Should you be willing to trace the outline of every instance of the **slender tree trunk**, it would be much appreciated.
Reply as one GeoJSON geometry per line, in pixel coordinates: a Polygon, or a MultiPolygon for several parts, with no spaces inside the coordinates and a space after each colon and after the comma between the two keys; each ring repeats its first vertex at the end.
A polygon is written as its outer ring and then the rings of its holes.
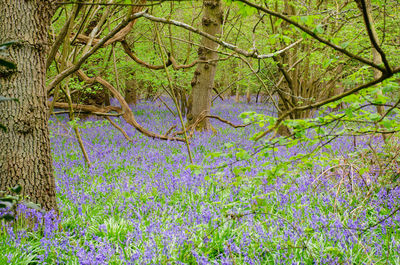
{"type": "Polygon", "coordinates": [[[240,91],[239,86],[240,85],[236,84],[235,98],[235,102],[238,103],[240,102],[240,91]]]}
{"type": "MultiPolygon", "coordinates": [[[[278,106],[278,117],[282,115],[285,111],[289,109],[296,104],[294,96],[298,93],[298,87],[297,78],[293,81],[293,76],[297,74],[297,70],[295,69],[289,73],[284,69],[284,65],[292,66],[295,59],[297,52],[291,49],[280,55],[274,59],[278,62],[278,66],[285,79],[282,86],[280,86],[278,94],[279,95],[278,106]]],[[[290,4],[291,0],[284,0],[284,12],[289,15],[296,15],[295,7],[290,4]]],[[[289,128],[285,125],[281,124],[278,128],[277,133],[281,136],[290,136],[291,132],[289,128]]],[[[288,26],[288,23],[282,23],[281,27],[285,30],[288,26]]],[[[294,113],[288,118],[295,118],[296,113],[294,113]]],[[[298,49],[295,46],[294,49],[298,49]]],[[[278,7],[276,5],[276,10],[278,7]]]]}
{"type": "MultiPolygon", "coordinates": [[[[188,115],[188,120],[189,124],[193,124],[202,115],[210,113],[212,96],[212,89],[214,85],[214,81],[216,70],[218,55],[214,50],[218,48],[218,44],[204,37],[203,37],[201,42],[202,46],[198,51],[199,60],[213,60],[212,62],[206,63],[199,63],[195,71],[193,79],[191,83],[192,87],[192,106],[191,111],[188,115]]],[[[202,20],[202,25],[203,31],[214,36],[220,34],[221,32],[223,21],[223,13],[221,0],[203,0],[204,13],[202,20]]],[[[196,128],[198,130],[205,130],[207,131],[212,129],[211,125],[208,119],[204,119],[196,128]]]]}
{"type": "Polygon", "coordinates": [[[48,126],[48,117],[47,95],[45,87],[46,67],[46,56],[48,48],[48,29],[50,25],[52,16],[55,10],[53,1],[38,0],[34,1],[17,0],[0,1],[0,44],[11,40],[18,41],[8,51],[7,58],[17,63],[17,70],[12,73],[0,73],[0,96],[17,98],[18,102],[10,101],[0,103],[0,124],[7,126],[7,132],[0,131],[0,190],[5,191],[9,187],[19,184],[23,187],[23,194],[29,197],[31,201],[41,204],[43,208],[48,210],[53,209],[57,210],[55,191],[55,180],[53,174],[52,162],[48,126]]]}
{"type": "MultiPolygon", "coordinates": [[[[377,33],[372,15],[372,7],[371,0],[364,0],[366,10],[366,14],[370,23],[370,27],[372,34],[377,42],[379,43],[379,37],[377,33]]],[[[373,62],[378,65],[382,64],[382,60],[381,56],[377,50],[373,47],[372,50],[373,62]]],[[[377,112],[382,116],[384,115],[385,111],[384,107],[380,105],[376,106],[377,112]]],[[[374,78],[376,79],[380,78],[382,74],[378,69],[374,69],[374,78]]],[[[357,4],[361,12],[363,12],[362,9],[362,4],[360,0],[356,0],[357,4]]],[[[382,91],[380,88],[377,92],[377,96],[382,95],[382,91]]],[[[385,134],[381,134],[384,141],[388,140],[387,139],[385,134]]]]}
{"type": "Polygon", "coordinates": [[[246,91],[246,100],[248,104],[251,102],[251,98],[250,87],[248,84],[246,91]]]}
{"type": "Polygon", "coordinates": [[[136,105],[137,104],[138,90],[138,84],[136,80],[135,79],[125,80],[125,99],[128,104],[132,104],[136,105]]]}

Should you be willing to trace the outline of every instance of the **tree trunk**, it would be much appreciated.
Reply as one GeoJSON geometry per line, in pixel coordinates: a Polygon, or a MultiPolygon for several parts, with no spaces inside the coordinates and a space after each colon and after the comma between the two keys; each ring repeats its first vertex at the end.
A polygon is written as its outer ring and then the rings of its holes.
{"type": "Polygon", "coordinates": [[[251,101],[251,99],[250,86],[248,84],[246,91],[246,100],[249,105],[251,101]]]}
{"type": "Polygon", "coordinates": [[[146,94],[145,99],[148,100],[152,100],[154,97],[154,93],[155,95],[154,90],[152,84],[153,83],[143,81],[139,81],[139,87],[142,88],[147,87],[146,90],[146,94]]]}
{"type": "MultiPolygon", "coordinates": [[[[198,49],[198,56],[199,60],[212,60],[212,62],[206,63],[199,63],[195,71],[193,79],[191,83],[192,87],[192,105],[191,112],[188,116],[188,120],[189,124],[193,124],[202,115],[210,114],[212,95],[212,89],[214,85],[214,81],[216,70],[218,56],[217,52],[212,51],[217,49],[219,45],[207,38],[203,37],[201,42],[202,46],[198,49]]],[[[203,31],[214,36],[220,34],[221,32],[223,21],[223,13],[221,0],[203,0],[204,12],[202,20],[202,25],[203,31]]],[[[195,128],[198,130],[203,130],[207,131],[212,129],[209,119],[205,119],[195,128]]]]}
{"type": "MultiPolygon", "coordinates": [[[[365,7],[367,16],[370,24],[370,28],[373,36],[378,43],[379,43],[379,37],[377,33],[372,15],[372,7],[371,0],[364,0],[365,7]]],[[[373,62],[378,65],[382,64],[382,59],[380,54],[373,46],[372,49],[373,62]]],[[[376,108],[378,113],[382,116],[385,114],[385,110],[383,106],[377,104],[376,108]]],[[[374,78],[376,79],[380,78],[382,74],[378,69],[374,69],[374,78]]],[[[356,1],[359,8],[362,13],[362,4],[360,0],[356,1]]],[[[377,92],[377,96],[381,96],[382,95],[382,91],[380,88],[377,92]]],[[[382,134],[382,139],[386,142],[387,139],[385,134],[382,134]]]]}
{"type": "Polygon", "coordinates": [[[125,99],[128,104],[132,104],[136,105],[137,103],[137,98],[138,84],[136,80],[134,79],[130,79],[132,80],[126,80],[125,83],[125,99]]]}
{"type": "Polygon", "coordinates": [[[239,85],[236,85],[235,100],[236,103],[239,103],[240,101],[240,92],[239,85]]]}
{"type": "Polygon", "coordinates": [[[53,2],[41,0],[31,1],[11,0],[13,1],[0,1],[0,44],[13,40],[18,42],[8,49],[6,57],[17,64],[17,71],[2,74],[0,68],[0,96],[17,98],[19,102],[9,101],[0,103],[0,123],[6,126],[7,132],[0,131],[0,190],[6,191],[10,187],[20,184],[23,188],[23,194],[30,200],[41,205],[46,210],[57,209],[55,190],[55,181],[53,171],[48,126],[48,118],[47,93],[45,88],[46,72],[46,56],[48,48],[48,29],[55,10],[53,2]]]}

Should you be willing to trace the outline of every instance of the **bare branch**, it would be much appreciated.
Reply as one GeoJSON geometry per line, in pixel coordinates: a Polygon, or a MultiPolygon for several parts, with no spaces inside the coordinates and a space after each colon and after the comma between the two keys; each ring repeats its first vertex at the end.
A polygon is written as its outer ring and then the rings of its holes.
{"type": "Polygon", "coordinates": [[[386,72],[385,68],[376,64],[373,62],[362,57],[352,53],[345,49],[323,38],[315,33],[311,30],[290,19],[289,17],[258,5],[247,0],[237,0],[257,9],[262,11],[272,16],[277,17],[298,28],[313,38],[337,51],[341,52],[349,57],[374,68],[378,69],[382,72],[386,72]]]}
{"type": "Polygon", "coordinates": [[[367,2],[364,0],[355,0],[358,6],[362,13],[364,21],[370,41],[372,45],[380,55],[385,66],[387,72],[390,73],[391,69],[386,57],[386,55],[378,43],[378,41],[376,37],[376,33],[374,29],[373,28],[372,21],[372,17],[367,7],[367,2]]]}
{"type": "MultiPolygon", "coordinates": [[[[100,107],[92,105],[76,104],[72,103],[74,104],[71,105],[76,112],[80,112],[91,113],[101,116],[102,115],[104,115],[113,111],[116,112],[121,115],[123,114],[123,110],[119,107],[111,106],[100,107]]],[[[53,103],[55,108],[64,109],[68,110],[69,109],[69,105],[68,103],[56,102],[51,102],[53,103]]]]}
{"type": "Polygon", "coordinates": [[[243,128],[248,126],[252,124],[253,123],[241,124],[237,124],[237,125],[228,120],[227,120],[215,115],[205,115],[204,119],[205,118],[209,118],[218,120],[234,128],[243,128]]]}
{"type": "Polygon", "coordinates": [[[126,139],[131,142],[133,142],[132,140],[122,128],[117,124],[109,117],[106,116],[105,119],[107,119],[111,124],[112,125],[121,132],[126,139]]]}
{"type": "Polygon", "coordinates": [[[125,19],[119,24],[108,34],[104,37],[94,46],[77,61],[77,63],[69,67],[57,75],[50,83],[47,88],[48,91],[52,89],[68,76],[72,74],[79,69],[84,62],[93,54],[99,49],[110,39],[115,35],[123,28],[127,25],[133,20],[138,18],[139,17],[143,16],[143,14],[147,11],[143,11],[138,13],[137,13],[130,16],[129,18],[125,19]]]}
{"type": "Polygon", "coordinates": [[[300,43],[304,39],[300,39],[286,47],[273,53],[267,54],[258,54],[257,51],[248,52],[240,48],[235,45],[228,43],[215,36],[211,35],[182,22],[153,16],[147,13],[143,13],[141,16],[149,20],[161,23],[174,25],[185,29],[198,34],[217,43],[226,48],[235,51],[235,52],[244,56],[253,58],[260,59],[270,58],[282,53],[300,43]]]}
{"type": "MultiPolygon", "coordinates": [[[[127,42],[125,41],[121,41],[121,44],[126,54],[137,63],[146,67],[147,68],[154,70],[159,70],[164,69],[164,66],[162,65],[151,65],[142,60],[135,55],[130,48],[127,42]]],[[[169,60],[166,64],[167,67],[171,65],[173,63],[169,60]]]]}
{"type": "Polygon", "coordinates": [[[386,74],[381,76],[380,78],[372,80],[373,81],[358,86],[345,92],[338,95],[333,96],[324,100],[311,104],[308,105],[295,107],[283,113],[277,120],[275,126],[274,126],[261,134],[256,138],[257,141],[269,133],[275,130],[282,122],[285,118],[291,114],[296,111],[302,111],[306,110],[320,107],[327,104],[338,100],[355,93],[361,90],[372,86],[380,83],[385,80],[389,78],[394,74],[400,72],[400,67],[398,67],[390,74],[386,74]]]}
{"type": "Polygon", "coordinates": [[[164,2],[169,2],[174,1],[181,2],[185,0],[160,0],[156,1],[149,1],[154,3],[147,4],[143,3],[146,1],[144,1],[141,3],[92,3],[80,1],[72,1],[64,2],[58,1],[60,2],[55,2],[55,4],[60,5],[70,5],[77,4],[81,5],[98,6],[115,6],[130,7],[134,7],[138,6],[143,7],[153,6],[160,5],[164,2]]]}
{"type": "Polygon", "coordinates": [[[78,70],[76,73],[81,79],[88,83],[98,83],[109,90],[114,97],[118,100],[121,106],[123,112],[122,116],[126,122],[132,126],[138,131],[143,134],[149,137],[162,140],[166,140],[179,141],[184,142],[185,140],[181,138],[174,137],[170,137],[162,135],[149,131],[140,125],[136,120],[132,111],[127,103],[123,97],[118,90],[114,88],[111,84],[104,79],[100,77],[89,78],[82,70],[78,70]]]}
{"type": "Polygon", "coordinates": [[[74,13],[75,14],[72,14],[69,20],[64,25],[60,32],[56,38],[56,39],[50,50],[49,54],[47,58],[46,64],[46,68],[47,70],[50,66],[56,55],[58,50],[62,43],[68,32],[68,30],[77,13],[78,11],[79,13],[79,9],[77,8],[74,13]]]}
{"type": "MultiPolygon", "coordinates": [[[[137,63],[149,69],[156,70],[160,70],[164,69],[164,65],[152,65],[142,60],[136,56],[130,48],[128,44],[125,40],[120,41],[120,42],[126,54],[137,63]]],[[[169,55],[168,60],[166,63],[166,67],[171,66],[175,70],[185,69],[193,67],[199,63],[209,63],[215,61],[227,60],[231,55],[229,55],[229,57],[223,59],[211,60],[196,60],[189,64],[185,65],[179,65],[176,61],[174,57],[169,52],[168,57],[169,55]]]]}

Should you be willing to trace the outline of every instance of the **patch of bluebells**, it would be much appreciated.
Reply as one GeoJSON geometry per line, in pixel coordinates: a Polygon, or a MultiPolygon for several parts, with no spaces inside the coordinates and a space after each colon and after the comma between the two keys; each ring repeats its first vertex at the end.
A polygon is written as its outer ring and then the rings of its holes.
{"type": "MultiPolygon", "coordinates": [[[[338,172],[335,182],[323,177],[315,182],[322,168],[316,167],[293,177],[285,175],[273,182],[267,180],[261,173],[268,158],[254,155],[250,161],[237,163],[233,165],[251,165],[240,184],[230,165],[217,172],[212,170],[193,172],[189,169],[186,148],[182,143],[155,140],[139,134],[121,119],[119,123],[133,140],[131,144],[111,125],[95,118],[79,122],[82,126],[81,133],[93,166],[86,168],[78,145],[71,132],[67,132],[53,120],[51,124],[54,164],[60,216],[51,213],[41,214],[28,209],[19,208],[25,215],[40,220],[32,230],[24,231],[11,224],[2,229],[0,263],[21,264],[22,259],[42,264],[345,264],[380,263],[383,257],[393,263],[400,262],[396,254],[400,251],[399,231],[400,212],[364,232],[364,229],[386,217],[398,207],[400,187],[389,189],[382,188],[371,195],[368,189],[359,189],[359,196],[353,196],[348,182],[342,184],[349,192],[338,192],[337,183],[344,177],[338,172]]],[[[207,154],[218,151],[230,152],[223,143],[234,142],[235,146],[251,151],[255,144],[247,138],[261,129],[255,125],[240,129],[233,129],[224,124],[212,121],[218,134],[196,133],[191,143],[195,164],[206,163],[210,169],[234,158],[220,157],[210,160],[204,159],[207,154]]],[[[165,132],[172,126],[180,124],[178,118],[172,116],[162,104],[144,102],[133,108],[139,123],[154,132],[165,132]]],[[[272,113],[272,107],[262,104],[241,104],[225,101],[215,105],[212,112],[235,123],[242,123],[238,116],[243,111],[255,111],[261,113],[272,113]]],[[[331,152],[345,156],[355,150],[350,138],[338,138],[332,144],[331,152]]],[[[279,148],[275,155],[276,159],[289,157],[305,149],[301,146],[288,148],[279,148]]],[[[356,185],[362,187],[363,183],[354,179],[356,185]]]]}

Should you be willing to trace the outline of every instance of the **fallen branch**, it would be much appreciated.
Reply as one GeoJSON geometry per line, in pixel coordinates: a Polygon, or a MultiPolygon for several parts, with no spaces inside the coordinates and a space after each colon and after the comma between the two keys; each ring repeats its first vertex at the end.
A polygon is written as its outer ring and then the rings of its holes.
{"type": "MultiPolygon", "coordinates": [[[[215,115],[205,115],[204,112],[201,114],[200,114],[194,123],[186,128],[186,132],[189,132],[189,138],[191,138],[192,137],[195,130],[195,129],[199,123],[201,123],[204,119],[209,118],[218,120],[234,128],[243,128],[248,126],[252,124],[253,123],[241,124],[235,125],[235,124],[228,120],[227,120],[215,115]]],[[[176,132],[173,134],[174,136],[183,134],[185,132],[183,131],[178,131],[180,132],[176,132]]]]}
{"type": "Polygon", "coordinates": [[[228,120],[226,120],[218,116],[214,115],[205,115],[206,116],[203,118],[207,118],[216,119],[224,123],[229,125],[234,128],[243,128],[248,126],[252,124],[253,123],[241,124],[236,125],[231,122],[228,120]]]}
{"type": "Polygon", "coordinates": [[[106,116],[105,119],[107,119],[111,124],[112,125],[123,134],[123,135],[128,141],[133,142],[132,140],[122,128],[123,127],[121,127],[117,124],[109,117],[106,116]]]}
{"type": "MultiPolygon", "coordinates": [[[[91,105],[77,104],[73,103],[72,106],[75,111],[82,112],[91,113],[95,114],[99,116],[104,116],[108,113],[112,111],[116,112],[120,115],[124,114],[123,113],[123,111],[121,108],[113,106],[98,107],[98,106],[91,105]]],[[[50,102],[55,105],[53,106],[56,108],[69,110],[69,105],[68,103],[58,102],[50,102]]]]}

